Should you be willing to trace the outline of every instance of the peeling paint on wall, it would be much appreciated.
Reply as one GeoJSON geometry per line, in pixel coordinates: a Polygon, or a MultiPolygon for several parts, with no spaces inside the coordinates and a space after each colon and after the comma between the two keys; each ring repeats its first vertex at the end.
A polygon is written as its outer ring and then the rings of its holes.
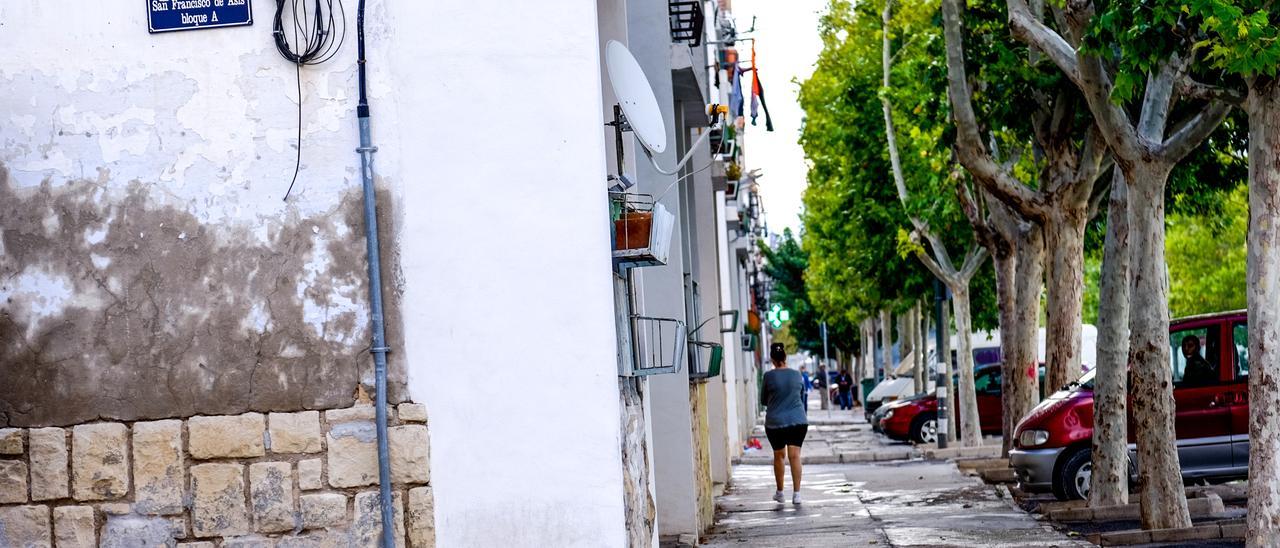
{"type": "MultiPolygon", "coordinates": [[[[130,0],[105,0],[90,10],[42,2],[0,3],[0,49],[14,54],[0,57],[0,181],[0,426],[68,425],[100,418],[122,420],[337,407],[350,404],[359,384],[372,391],[365,256],[355,120],[355,47],[351,37],[332,61],[298,71],[275,51],[269,24],[186,33],[148,35],[144,10],[130,7],[130,0]],[[301,100],[302,171],[288,204],[281,200],[293,175],[301,100]]],[[[395,153],[377,159],[386,180],[378,179],[389,346],[403,349],[399,305],[403,287],[396,233],[402,213],[392,196],[399,165],[395,153]]],[[[377,99],[391,89],[386,47],[371,46],[370,95],[377,99]]],[[[380,102],[375,141],[398,133],[395,101],[380,102]]],[[[391,400],[403,400],[405,368],[402,354],[389,355],[391,400]]],[[[386,34],[387,15],[379,4],[367,15],[370,36],[386,34]]],[[[354,22],[354,4],[343,8],[354,22]]]]}
{"type": "MultiPolygon", "coordinates": [[[[0,167],[0,243],[0,379],[0,426],[66,425],[97,419],[131,420],[163,417],[331,407],[350,402],[356,385],[369,382],[367,291],[359,190],[348,191],[330,210],[268,224],[263,235],[245,227],[203,224],[189,212],[168,206],[156,206],[147,197],[157,189],[134,180],[118,199],[102,200],[104,189],[113,186],[110,173],[102,169],[96,179],[18,190],[11,185],[7,171],[0,167]]],[[[403,367],[395,367],[392,379],[395,400],[403,388],[403,367]]],[[[388,302],[395,308],[398,299],[389,291],[388,302]]]]}

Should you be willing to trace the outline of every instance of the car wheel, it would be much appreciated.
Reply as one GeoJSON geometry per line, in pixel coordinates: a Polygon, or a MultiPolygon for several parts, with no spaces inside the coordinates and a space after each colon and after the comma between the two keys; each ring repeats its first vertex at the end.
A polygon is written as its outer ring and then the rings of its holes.
{"type": "Polygon", "coordinates": [[[928,444],[932,444],[937,442],[937,429],[938,423],[936,413],[923,413],[913,421],[909,434],[911,439],[917,443],[928,444]]]}
{"type": "Polygon", "coordinates": [[[1079,500],[1088,498],[1091,478],[1091,450],[1087,448],[1081,448],[1067,455],[1053,482],[1053,492],[1061,500],[1079,500]]]}

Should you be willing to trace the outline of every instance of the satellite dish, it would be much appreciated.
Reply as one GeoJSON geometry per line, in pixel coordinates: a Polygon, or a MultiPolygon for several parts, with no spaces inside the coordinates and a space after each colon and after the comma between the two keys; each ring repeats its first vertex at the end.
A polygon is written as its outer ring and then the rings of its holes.
{"type": "Polygon", "coordinates": [[[648,80],[639,64],[627,48],[616,40],[610,40],[606,46],[605,59],[609,79],[627,122],[643,146],[654,153],[662,154],[667,144],[667,134],[658,101],[648,80]]]}

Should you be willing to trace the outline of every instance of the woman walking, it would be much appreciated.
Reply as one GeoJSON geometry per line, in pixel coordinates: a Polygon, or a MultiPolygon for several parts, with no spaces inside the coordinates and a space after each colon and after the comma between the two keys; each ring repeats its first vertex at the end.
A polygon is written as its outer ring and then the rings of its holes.
{"type": "Polygon", "coordinates": [[[764,374],[761,390],[761,401],[766,407],[765,431],[773,452],[773,462],[776,490],[773,500],[779,503],[784,503],[785,458],[790,462],[793,486],[792,504],[801,505],[800,487],[802,474],[801,449],[807,430],[807,416],[803,401],[804,384],[802,376],[798,371],[788,368],[786,362],[787,354],[783,343],[773,343],[770,348],[770,357],[774,368],[764,374]]]}

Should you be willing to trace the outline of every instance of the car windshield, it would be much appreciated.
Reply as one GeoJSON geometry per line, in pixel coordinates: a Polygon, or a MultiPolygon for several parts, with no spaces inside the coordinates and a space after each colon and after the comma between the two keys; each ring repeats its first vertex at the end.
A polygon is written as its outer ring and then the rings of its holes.
{"type": "Polygon", "coordinates": [[[1080,386],[1087,389],[1092,390],[1094,386],[1093,384],[1094,376],[1095,378],[1096,369],[1091,369],[1079,378],[1076,382],[1080,386]]]}

